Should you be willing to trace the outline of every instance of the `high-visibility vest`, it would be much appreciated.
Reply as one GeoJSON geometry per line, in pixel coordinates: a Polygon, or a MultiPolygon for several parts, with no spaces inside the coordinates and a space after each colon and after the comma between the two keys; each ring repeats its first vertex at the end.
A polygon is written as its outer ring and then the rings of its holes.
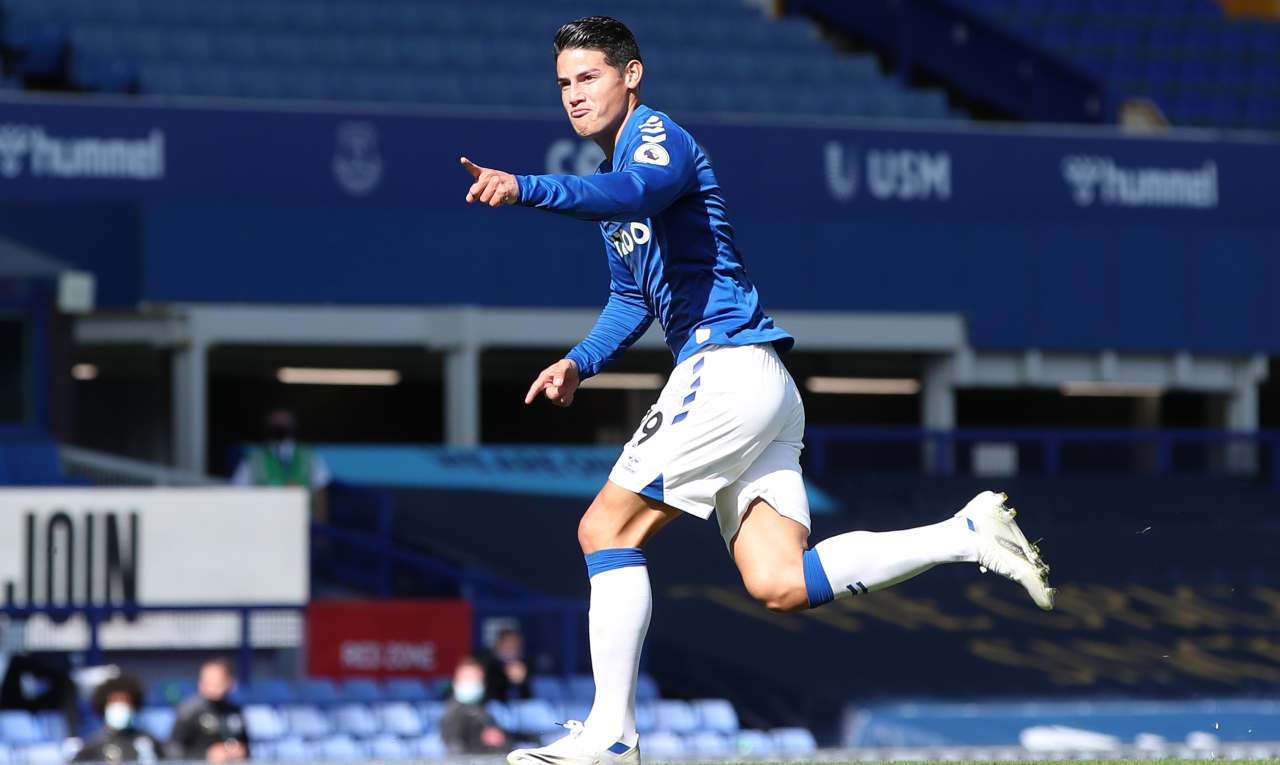
{"type": "Polygon", "coordinates": [[[276,451],[268,446],[260,445],[251,447],[248,455],[253,483],[260,486],[298,486],[310,488],[312,471],[313,452],[310,447],[300,444],[295,444],[292,459],[286,462],[279,457],[276,451]]]}

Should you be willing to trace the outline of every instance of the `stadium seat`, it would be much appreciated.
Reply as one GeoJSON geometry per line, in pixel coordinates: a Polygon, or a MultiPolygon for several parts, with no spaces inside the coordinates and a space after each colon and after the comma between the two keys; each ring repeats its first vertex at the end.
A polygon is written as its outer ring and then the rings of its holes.
{"type": "Polygon", "coordinates": [[[368,757],[367,747],[349,736],[339,735],[318,740],[313,746],[314,753],[320,759],[332,761],[350,762],[363,759],[368,757]]]}
{"type": "Polygon", "coordinates": [[[340,688],[342,698],[348,702],[366,703],[371,704],[382,701],[384,697],[382,690],[376,681],[368,678],[353,678],[345,681],[340,688]]]}
{"type": "Polygon", "coordinates": [[[177,714],[173,707],[149,707],[142,709],[138,716],[139,727],[162,741],[167,740],[172,729],[177,714]]]}
{"type": "Polygon", "coordinates": [[[516,722],[514,729],[536,734],[557,728],[558,716],[550,703],[541,699],[531,699],[509,702],[509,706],[513,712],[516,722]]]}
{"type": "Polygon", "coordinates": [[[421,702],[433,698],[428,692],[426,685],[421,680],[414,678],[396,678],[385,681],[383,697],[390,701],[421,702]]]}
{"type": "Polygon", "coordinates": [[[698,717],[693,708],[688,702],[676,700],[661,700],[653,703],[654,710],[657,718],[656,727],[661,730],[676,733],[689,733],[698,729],[699,725],[698,717]]]}
{"type": "Polygon", "coordinates": [[[445,702],[439,701],[427,701],[416,706],[425,727],[429,730],[433,730],[437,728],[440,720],[443,716],[447,706],[445,702]]]}
{"type": "Polygon", "coordinates": [[[334,727],[329,719],[319,707],[307,705],[291,705],[280,709],[287,722],[289,731],[292,735],[301,737],[305,739],[316,739],[329,736],[333,733],[334,727]]]}
{"type": "Polygon", "coordinates": [[[544,675],[539,675],[530,678],[529,686],[533,697],[553,703],[563,702],[566,696],[566,689],[559,677],[544,675]]]}
{"type": "Polygon", "coordinates": [[[658,729],[658,719],[654,706],[654,702],[647,701],[645,702],[637,701],[636,710],[636,718],[637,730],[642,733],[646,733],[658,729]]]}
{"type": "Polygon", "coordinates": [[[765,731],[748,729],[739,731],[736,737],[736,744],[737,752],[744,757],[757,758],[766,758],[772,756],[777,748],[771,735],[765,731]]]}
{"type": "Polygon", "coordinates": [[[735,742],[726,735],[710,731],[700,731],[686,737],[685,742],[687,747],[692,754],[703,757],[724,757],[736,754],[735,742]]]}
{"type": "Polygon", "coordinates": [[[23,765],[63,765],[66,759],[60,742],[46,742],[22,747],[17,750],[15,760],[23,765]]]}
{"type": "Polygon", "coordinates": [[[412,748],[399,738],[393,735],[381,735],[365,742],[371,757],[377,760],[392,760],[390,761],[413,759],[415,754],[412,748]]]}
{"type": "Polygon", "coordinates": [[[67,721],[63,713],[55,711],[43,711],[36,714],[36,720],[43,734],[44,740],[61,741],[68,737],[67,721]]]}
{"type": "Polygon", "coordinates": [[[426,758],[433,759],[443,758],[448,754],[443,739],[437,734],[430,734],[425,736],[406,742],[412,749],[416,755],[426,758]]]}
{"type": "Polygon", "coordinates": [[[644,754],[648,757],[655,760],[672,759],[679,759],[685,757],[688,751],[683,739],[674,733],[660,731],[647,735],[643,740],[644,754]]]}
{"type": "Polygon", "coordinates": [[[10,746],[4,743],[0,743],[0,765],[11,765],[14,761],[14,754],[10,746]]]}
{"type": "Polygon", "coordinates": [[[376,707],[376,711],[381,723],[381,729],[390,734],[406,738],[420,736],[426,729],[423,718],[413,706],[405,702],[389,702],[376,707]]]}
{"type": "Polygon", "coordinates": [[[241,694],[245,703],[277,705],[295,703],[300,700],[297,693],[292,684],[285,680],[276,678],[256,679],[253,684],[242,689],[241,694]]]}
{"type": "Polygon", "coordinates": [[[278,762],[281,758],[277,756],[276,746],[274,742],[260,741],[251,742],[250,751],[250,760],[257,762],[278,762]]]}
{"type": "Polygon", "coordinates": [[[274,755],[281,762],[303,762],[313,760],[315,756],[309,746],[301,739],[297,737],[290,737],[274,742],[274,755]]]}
{"type": "Polygon", "coordinates": [[[490,701],[485,704],[485,708],[503,730],[519,730],[520,722],[513,707],[506,703],[497,701],[490,701]]]}
{"type": "Polygon", "coordinates": [[[693,706],[701,721],[701,726],[704,730],[724,734],[732,734],[737,732],[739,728],[739,722],[733,706],[727,699],[705,699],[693,702],[693,706]]]}
{"type": "Polygon", "coordinates": [[[778,754],[784,756],[806,755],[811,754],[817,750],[816,742],[811,732],[804,728],[791,727],[774,729],[771,734],[778,754]]]}
{"type": "Polygon", "coordinates": [[[592,706],[592,702],[587,700],[575,700],[571,701],[567,701],[559,705],[560,714],[558,719],[563,721],[574,720],[585,721],[590,712],[592,706]]]}
{"type": "Polygon", "coordinates": [[[377,716],[369,706],[362,704],[348,703],[336,707],[332,713],[333,721],[338,732],[359,738],[372,737],[381,731],[381,725],[377,716]]]}
{"type": "Polygon", "coordinates": [[[0,740],[13,745],[31,744],[45,740],[45,736],[37,719],[34,715],[24,711],[2,711],[0,715],[0,740]]]}
{"type": "Polygon", "coordinates": [[[300,700],[305,703],[324,706],[340,702],[342,698],[335,683],[331,679],[321,678],[308,678],[301,681],[298,685],[300,700]]]}
{"type": "Polygon", "coordinates": [[[595,690],[594,679],[589,675],[573,675],[568,678],[566,686],[567,695],[569,699],[581,699],[590,701],[594,698],[595,690]]]}
{"type": "Polygon", "coordinates": [[[656,681],[651,675],[645,674],[639,674],[637,680],[636,695],[637,701],[650,701],[660,699],[660,694],[659,687],[656,681]]]}
{"type": "Polygon", "coordinates": [[[288,731],[287,722],[283,715],[274,707],[261,704],[251,704],[245,706],[243,712],[248,733],[252,740],[256,741],[261,740],[267,741],[282,738],[288,731]]]}

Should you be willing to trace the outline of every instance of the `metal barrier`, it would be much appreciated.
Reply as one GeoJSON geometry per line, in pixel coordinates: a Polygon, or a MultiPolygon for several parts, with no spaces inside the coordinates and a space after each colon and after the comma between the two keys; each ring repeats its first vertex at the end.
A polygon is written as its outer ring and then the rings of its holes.
{"type": "Polygon", "coordinates": [[[1016,473],[1038,473],[1050,476],[1121,468],[1122,472],[1161,475],[1185,472],[1222,472],[1234,475],[1267,476],[1280,489],[1280,430],[1238,431],[1199,429],[1176,429],[966,428],[939,430],[905,427],[861,427],[821,426],[809,428],[806,434],[807,469],[820,476],[839,464],[840,469],[860,468],[856,454],[832,455],[843,447],[874,445],[879,461],[891,463],[891,468],[923,471],[934,475],[954,475],[961,472],[962,457],[969,456],[972,473],[972,447],[977,444],[1008,444],[1016,447],[1016,473]],[[885,457],[885,447],[895,444],[909,447],[895,456],[885,457]],[[1069,447],[1087,447],[1087,451],[1068,459],[1069,447]]]}

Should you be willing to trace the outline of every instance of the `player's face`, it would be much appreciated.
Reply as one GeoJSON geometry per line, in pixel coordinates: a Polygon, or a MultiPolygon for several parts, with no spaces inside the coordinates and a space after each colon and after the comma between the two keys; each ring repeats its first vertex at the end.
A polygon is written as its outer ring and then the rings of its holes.
{"type": "Polygon", "coordinates": [[[603,51],[572,48],[563,50],[557,58],[557,78],[564,108],[576,132],[584,138],[591,138],[599,134],[617,130],[627,113],[629,85],[629,79],[638,82],[638,75],[633,70],[639,66],[639,62],[630,62],[625,73],[607,63],[603,51]]]}

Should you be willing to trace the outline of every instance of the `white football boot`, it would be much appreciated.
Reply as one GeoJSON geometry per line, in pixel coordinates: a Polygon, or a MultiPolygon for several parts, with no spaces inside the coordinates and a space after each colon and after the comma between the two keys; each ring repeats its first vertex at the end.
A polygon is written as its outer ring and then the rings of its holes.
{"type": "Polygon", "coordinates": [[[532,749],[518,749],[507,755],[507,762],[511,765],[641,765],[639,745],[629,746],[619,741],[602,750],[594,748],[584,741],[585,727],[581,721],[571,720],[561,725],[569,731],[567,735],[546,746],[532,749]]]}
{"type": "Polygon", "coordinates": [[[1041,558],[1038,547],[1028,541],[1014,520],[1017,511],[1005,506],[1007,494],[984,491],[977,496],[955,515],[966,520],[969,529],[978,535],[978,564],[983,572],[991,571],[1021,584],[1039,608],[1048,611],[1053,609],[1056,591],[1048,584],[1049,567],[1041,558]]]}

